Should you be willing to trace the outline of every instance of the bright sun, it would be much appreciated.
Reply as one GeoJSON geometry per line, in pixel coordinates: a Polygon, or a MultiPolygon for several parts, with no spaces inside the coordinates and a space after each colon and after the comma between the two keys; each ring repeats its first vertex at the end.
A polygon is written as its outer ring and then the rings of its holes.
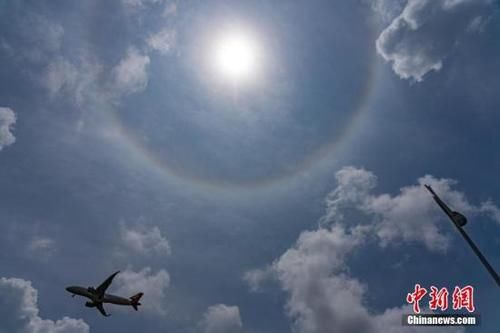
{"type": "Polygon", "coordinates": [[[216,43],[214,51],[214,64],[219,73],[235,81],[246,79],[254,72],[256,66],[257,48],[252,38],[245,34],[240,32],[234,32],[224,36],[216,43]]]}

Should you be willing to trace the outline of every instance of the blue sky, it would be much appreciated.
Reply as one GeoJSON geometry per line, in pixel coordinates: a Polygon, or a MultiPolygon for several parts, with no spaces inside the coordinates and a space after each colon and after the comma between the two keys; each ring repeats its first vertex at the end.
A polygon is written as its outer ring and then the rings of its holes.
{"type": "Polygon", "coordinates": [[[483,0],[240,1],[94,0],[85,2],[49,1],[0,1],[0,318],[0,332],[188,332],[223,333],[436,332],[440,330],[401,327],[401,314],[409,312],[405,299],[416,283],[448,287],[473,285],[481,326],[473,329],[449,328],[449,332],[495,332],[498,328],[498,288],[421,185],[429,182],[447,202],[470,218],[466,229],[492,263],[500,270],[500,194],[498,142],[500,66],[500,2],[483,0]],[[122,270],[109,291],[128,296],[144,290],[143,305],[139,312],[108,305],[112,318],[104,318],[64,291],[65,285],[96,285],[115,270],[122,270]],[[230,34],[246,35],[256,48],[249,77],[234,77],[215,68],[214,48],[230,34]]]}

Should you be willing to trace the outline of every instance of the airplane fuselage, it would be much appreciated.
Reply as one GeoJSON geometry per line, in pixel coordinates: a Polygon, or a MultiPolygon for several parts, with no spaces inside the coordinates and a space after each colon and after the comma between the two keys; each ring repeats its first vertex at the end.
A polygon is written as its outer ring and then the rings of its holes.
{"type": "Polygon", "coordinates": [[[126,298],[114,295],[105,293],[103,297],[99,298],[97,294],[86,288],[78,286],[71,286],[66,288],[67,291],[74,295],[77,295],[85,297],[89,299],[94,303],[107,303],[119,305],[123,305],[130,306],[132,305],[132,301],[126,298]]]}

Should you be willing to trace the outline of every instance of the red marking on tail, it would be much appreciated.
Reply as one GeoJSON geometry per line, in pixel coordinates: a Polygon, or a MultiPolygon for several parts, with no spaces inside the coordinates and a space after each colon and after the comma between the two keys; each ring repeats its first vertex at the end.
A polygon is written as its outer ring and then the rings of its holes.
{"type": "Polygon", "coordinates": [[[132,307],[137,311],[138,310],[138,306],[142,305],[141,304],[139,301],[143,295],[143,293],[141,292],[130,297],[132,307]]]}

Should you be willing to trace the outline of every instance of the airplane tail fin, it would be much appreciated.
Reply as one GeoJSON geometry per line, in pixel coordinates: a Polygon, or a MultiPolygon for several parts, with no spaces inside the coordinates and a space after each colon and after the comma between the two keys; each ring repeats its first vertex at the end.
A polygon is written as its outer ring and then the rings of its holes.
{"type": "Polygon", "coordinates": [[[138,306],[142,305],[141,304],[139,301],[143,295],[143,293],[141,292],[130,297],[132,307],[137,311],[138,310],[138,306]]]}

